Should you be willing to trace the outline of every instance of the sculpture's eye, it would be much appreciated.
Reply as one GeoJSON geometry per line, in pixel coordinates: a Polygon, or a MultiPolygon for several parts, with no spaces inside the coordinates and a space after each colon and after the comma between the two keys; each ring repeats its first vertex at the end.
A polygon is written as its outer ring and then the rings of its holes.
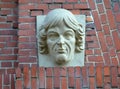
{"type": "Polygon", "coordinates": [[[75,33],[72,31],[67,31],[64,33],[64,37],[67,39],[70,39],[74,37],[75,37],[75,33]]]}
{"type": "Polygon", "coordinates": [[[50,32],[49,34],[48,32],[47,38],[51,40],[55,40],[60,36],[55,32],[50,32]]]}

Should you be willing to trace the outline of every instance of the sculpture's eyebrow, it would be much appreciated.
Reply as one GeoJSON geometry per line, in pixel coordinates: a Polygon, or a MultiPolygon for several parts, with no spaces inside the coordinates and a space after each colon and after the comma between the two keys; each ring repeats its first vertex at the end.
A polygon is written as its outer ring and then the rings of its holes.
{"type": "Polygon", "coordinates": [[[48,31],[47,34],[54,33],[58,33],[55,31],[48,31]]]}

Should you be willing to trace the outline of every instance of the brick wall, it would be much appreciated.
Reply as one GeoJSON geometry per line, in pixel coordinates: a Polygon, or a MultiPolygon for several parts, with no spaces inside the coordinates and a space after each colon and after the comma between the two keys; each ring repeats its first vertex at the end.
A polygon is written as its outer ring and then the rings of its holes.
{"type": "Polygon", "coordinates": [[[90,89],[94,89],[96,88],[101,89],[120,88],[120,81],[119,83],[120,77],[120,69],[119,67],[120,55],[120,2],[119,0],[0,0],[0,80],[2,80],[0,83],[0,89],[18,89],[34,87],[33,89],[39,89],[37,87],[41,88],[52,87],[57,88],[62,87],[60,88],[64,89],[68,87],[72,89],[78,87],[78,89],[83,88],[90,89]],[[85,67],[65,68],[36,68],[38,60],[37,54],[36,33],[36,25],[35,23],[37,15],[42,15],[47,14],[51,10],[55,8],[64,8],[69,10],[75,14],[82,14],[86,15],[86,44],[85,49],[85,67]],[[15,74],[15,69],[17,70],[15,74]],[[14,68],[18,66],[18,68],[14,68]],[[38,86],[33,86],[36,85],[38,86]]]}

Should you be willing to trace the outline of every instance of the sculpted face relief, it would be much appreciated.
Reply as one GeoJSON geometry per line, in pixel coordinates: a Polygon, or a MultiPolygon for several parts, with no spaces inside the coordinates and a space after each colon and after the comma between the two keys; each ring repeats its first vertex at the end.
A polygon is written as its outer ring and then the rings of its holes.
{"type": "Polygon", "coordinates": [[[74,31],[70,28],[69,28],[63,23],[55,27],[49,28],[47,32],[47,43],[49,52],[51,56],[52,58],[53,56],[53,58],[57,64],[63,64],[68,62],[74,58],[75,44],[76,39],[75,41],[75,35],[74,31]]]}
{"type": "Polygon", "coordinates": [[[51,11],[46,15],[44,20],[42,24],[41,23],[40,28],[37,34],[39,34],[38,38],[39,40],[39,51],[41,55],[41,59],[39,59],[41,64],[44,65],[45,63],[51,66],[64,66],[72,64],[73,65],[79,64],[78,61],[78,56],[76,61],[76,59],[74,58],[77,52],[78,53],[77,55],[82,52],[81,56],[83,53],[84,45],[84,37],[83,26],[77,21],[75,16],[69,11],[64,9],[62,9],[58,8],[60,9],[55,9],[51,11]],[[48,64],[47,62],[48,60],[48,64]]]}

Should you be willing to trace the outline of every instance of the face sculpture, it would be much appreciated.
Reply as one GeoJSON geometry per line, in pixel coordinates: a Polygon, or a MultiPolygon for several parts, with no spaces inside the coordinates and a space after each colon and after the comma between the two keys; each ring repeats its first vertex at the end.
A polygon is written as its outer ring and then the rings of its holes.
{"type": "Polygon", "coordinates": [[[65,64],[74,59],[74,53],[77,52],[81,52],[79,51],[83,50],[83,38],[82,40],[83,34],[82,27],[77,21],[72,13],[67,10],[63,9],[56,9],[52,11],[48,13],[48,14],[45,19],[43,24],[40,29],[40,43],[39,41],[40,47],[40,53],[43,54],[49,54],[52,58],[56,64],[61,65],[65,64]]]}

